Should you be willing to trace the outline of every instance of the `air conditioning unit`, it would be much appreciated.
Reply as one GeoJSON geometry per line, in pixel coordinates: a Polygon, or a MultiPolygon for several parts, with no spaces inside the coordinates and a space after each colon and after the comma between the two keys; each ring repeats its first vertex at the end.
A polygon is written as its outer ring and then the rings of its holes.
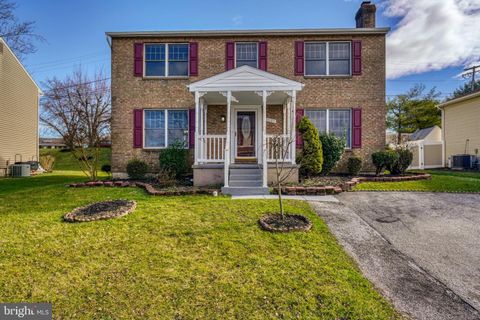
{"type": "Polygon", "coordinates": [[[29,177],[30,175],[30,165],[28,164],[15,164],[10,166],[11,173],[12,177],[29,177]]]}
{"type": "Polygon", "coordinates": [[[473,168],[476,158],[475,156],[466,154],[459,154],[457,155],[453,155],[452,158],[452,169],[469,169],[473,168]]]}

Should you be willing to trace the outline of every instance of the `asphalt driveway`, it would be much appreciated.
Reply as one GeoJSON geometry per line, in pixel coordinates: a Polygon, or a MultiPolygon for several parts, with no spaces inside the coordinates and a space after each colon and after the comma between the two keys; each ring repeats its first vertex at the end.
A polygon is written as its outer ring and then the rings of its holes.
{"type": "Polygon", "coordinates": [[[332,231],[346,249],[355,259],[364,273],[401,310],[418,319],[479,319],[480,301],[480,195],[468,194],[385,192],[356,192],[339,194],[340,204],[328,203],[311,204],[325,220],[332,231]]]}

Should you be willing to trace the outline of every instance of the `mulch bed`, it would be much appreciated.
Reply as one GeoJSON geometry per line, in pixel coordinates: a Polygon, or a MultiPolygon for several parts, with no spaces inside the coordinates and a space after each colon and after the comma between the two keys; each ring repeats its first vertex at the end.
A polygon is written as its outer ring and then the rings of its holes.
{"type": "Polygon", "coordinates": [[[185,186],[170,187],[166,188],[165,187],[157,186],[151,183],[136,181],[123,180],[113,181],[106,180],[104,181],[94,181],[68,184],[67,186],[73,188],[96,187],[139,187],[144,189],[149,195],[160,196],[168,196],[191,195],[199,194],[208,195],[212,195],[219,194],[219,189],[201,187],[185,186]]]}
{"type": "Polygon", "coordinates": [[[261,228],[267,231],[274,232],[281,232],[304,231],[308,231],[311,229],[312,225],[308,218],[301,215],[294,215],[286,214],[282,220],[281,214],[270,214],[262,217],[259,221],[261,228]]]}
{"type": "Polygon", "coordinates": [[[136,202],[132,200],[114,200],[110,201],[106,201],[94,203],[89,205],[77,208],[72,211],[64,215],[64,220],[68,222],[84,222],[100,220],[104,220],[113,218],[117,218],[128,214],[134,211],[136,207],[136,202]]]}
{"type": "MultiPolygon", "coordinates": [[[[427,180],[431,179],[431,175],[426,173],[410,173],[399,176],[361,176],[357,177],[337,176],[317,177],[307,180],[304,184],[293,186],[282,187],[282,194],[289,195],[321,195],[338,194],[342,192],[351,191],[353,187],[363,182],[371,181],[374,182],[397,182],[406,181],[427,180]],[[332,185],[326,185],[332,181],[332,185]]],[[[276,193],[278,189],[274,188],[274,192],[276,193]]]]}

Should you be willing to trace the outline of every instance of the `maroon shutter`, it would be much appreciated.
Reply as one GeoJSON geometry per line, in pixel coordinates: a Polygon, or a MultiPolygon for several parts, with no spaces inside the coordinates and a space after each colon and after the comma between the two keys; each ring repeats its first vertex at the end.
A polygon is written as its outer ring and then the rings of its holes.
{"type": "Polygon", "coordinates": [[[190,76],[198,76],[198,43],[196,42],[190,42],[189,45],[189,72],[190,76]]]}
{"type": "Polygon", "coordinates": [[[295,65],[294,67],[295,71],[295,75],[303,75],[304,73],[304,41],[295,41],[295,65]]]}
{"type": "Polygon", "coordinates": [[[195,108],[191,108],[193,109],[189,109],[189,148],[193,148],[195,145],[195,108]]]}
{"type": "Polygon", "coordinates": [[[141,109],[134,109],[133,114],[134,114],[134,118],[133,139],[133,147],[136,148],[142,148],[143,144],[143,110],[141,109]]]}
{"type": "Polygon", "coordinates": [[[359,40],[355,40],[357,41],[352,41],[352,75],[361,75],[362,73],[362,61],[361,57],[362,47],[362,42],[359,40]]]}
{"type": "Polygon", "coordinates": [[[362,144],[362,109],[360,108],[355,108],[353,109],[352,110],[352,148],[361,148],[362,144]]]}
{"type": "Polygon", "coordinates": [[[263,41],[259,42],[259,48],[258,55],[259,69],[265,71],[267,71],[267,55],[268,57],[267,48],[267,43],[266,41],[263,41]]]}
{"type": "Polygon", "coordinates": [[[134,76],[137,77],[142,77],[143,75],[143,53],[144,47],[143,43],[134,43],[134,76]]]}
{"type": "Polygon", "coordinates": [[[230,70],[235,68],[235,43],[233,42],[227,42],[226,45],[226,70],[230,70]]]}
{"type": "MultiPolygon", "coordinates": [[[[302,109],[297,109],[296,112],[296,122],[297,126],[298,124],[304,115],[304,110],[302,109]]],[[[302,137],[297,128],[296,137],[296,146],[298,147],[300,147],[304,144],[303,143],[302,137]]]]}

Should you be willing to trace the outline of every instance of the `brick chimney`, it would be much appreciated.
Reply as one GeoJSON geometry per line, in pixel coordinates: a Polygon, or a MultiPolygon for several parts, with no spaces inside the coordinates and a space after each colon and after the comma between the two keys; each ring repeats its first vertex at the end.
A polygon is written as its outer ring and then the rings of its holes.
{"type": "Polygon", "coordinates": [[[356,21],[356,27],[359,28],[375,28],[376,26],[376,8],[375,4],[372,4],[371,1],[363,1],[358,11],[357,12],[355,17],[356,21]]]}

